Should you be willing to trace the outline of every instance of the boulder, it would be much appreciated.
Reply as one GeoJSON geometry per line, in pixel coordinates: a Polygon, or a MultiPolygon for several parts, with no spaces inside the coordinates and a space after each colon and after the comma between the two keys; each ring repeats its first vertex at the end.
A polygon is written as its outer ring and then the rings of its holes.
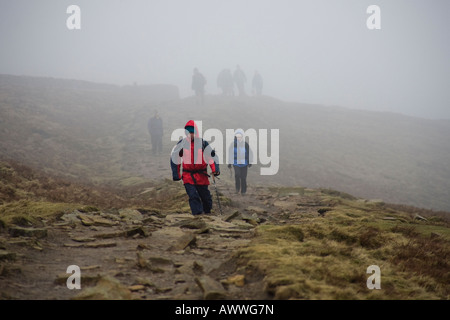
{"type": "Polygon", "coordinates": [[[233,213],[229,215],[224,218],[224,221],[229,222],[234,219],[238,217],[240,214],[240,212],[238,211],[234,211],[233,213]]]}
{"type": "Polygon", "coordinates": [[[195,244],[196,240],[196,236],[192,233],[186,233],[176,240],[168,250],[171,251],[178,251],[183,250],[187,247],[191,245],[195,244]]]}
{"type": "Polygon", "coordinates": [[[206,300],[213,300],[226,299],[227,295],[225,290],[221,284],[215,280],[208,276],[204,275],[203,276],[197,277],[196,276],[195,281],[202,291],[203,293],[203,298],[206,300]]]}

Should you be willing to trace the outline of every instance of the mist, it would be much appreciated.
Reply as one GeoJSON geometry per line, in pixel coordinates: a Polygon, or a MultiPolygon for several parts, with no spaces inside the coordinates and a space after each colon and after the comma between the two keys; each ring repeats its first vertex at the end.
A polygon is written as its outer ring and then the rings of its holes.
{"type": "Polygon", "coordinates": [[[450,119],[449,61],[450,47],[447,37],[447,22],[450,3],[444,0],[434,1],[432,6],[426,0],[370,1],[353,0],[339,1],[277,1],[259,0],[222,2],[206,0],[184,1],[105,1],[34,1],[17,0],[0,2],[0,73],[81,80],[122,85],[172,84],[178,86],[181,97],[192,96],[191,81],[193,68],[198,68],[207,78],[206,94],[213,95],[221,93],[216,83],[219,72],[224,68],[235,69],[239,64],[247,76],[247,93],[250,94],[251,82],[255,69],[260,72],[264,80],[263,94],[287,101],[379,111],[386,111],[433,119],[450,119]],[[366,11],[373,3],[381,8],[381,30],[369,30],[366,24],[369,15],[366,11]],[[66,11],[71,4],[79,6],[81,13],[81,30],[69,30],[65,24],[70,15],[66,11]]]}

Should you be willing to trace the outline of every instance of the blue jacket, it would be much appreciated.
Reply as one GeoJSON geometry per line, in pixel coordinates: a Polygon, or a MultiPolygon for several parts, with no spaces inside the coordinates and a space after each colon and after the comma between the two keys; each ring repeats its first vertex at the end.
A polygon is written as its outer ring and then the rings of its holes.
{"type": "Polygon", "coordinates": [[[229,148],[229,157],[228,162],[229,164],[233,164],[234,166],[243,167],[247,166],[251,164],[252,158],[252,152],[247,142],[243,141],[239,143],[236,137],[234,138],[234,142],[229,148]]]}

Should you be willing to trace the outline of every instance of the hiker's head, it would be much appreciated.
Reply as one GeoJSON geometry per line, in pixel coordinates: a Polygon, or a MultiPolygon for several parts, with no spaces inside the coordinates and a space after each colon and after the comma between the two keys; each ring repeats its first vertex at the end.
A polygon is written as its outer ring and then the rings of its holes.
{"type": "Polygon", "coordinates": [[[244,136],[244,132],[243,129],[237,129],[235,132],[235,136],[238,141],[240,142],[242,141],[244,136]]]}
{"type": "Polygon", "coordinates": [[[193,126],[186,126],[185,128],[186,136],[191,137],[191,139],[193,139],[195,135],[195,130],[193,126]]]}
{"type": "Polygon", "coordinates": [[[191,138],[192,141],[197,133],[197,130],[195,122],[192,120],[191,120],[187,122],[185,126],[185,130],[186,136],[191,138]]]}

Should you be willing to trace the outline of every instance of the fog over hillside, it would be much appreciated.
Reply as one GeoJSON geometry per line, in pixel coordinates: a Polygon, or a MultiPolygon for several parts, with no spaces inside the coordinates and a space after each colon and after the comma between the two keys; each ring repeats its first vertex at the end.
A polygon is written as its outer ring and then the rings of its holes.
{"type": "MultiPolygon", "coordinates": [[[[254,130],[261,137],[261,130],[279,130],[279,162],[273,176],[261,176],[261,159],[249,173],[249,180],[254,183],[332,188],[359,196],[435,209],[449,210],[450,153],[448,144],[450,113],[449,63],[450,45],[446,31],[450,2],[443,0],[436,0],[431,7],[426,0],[371,1],[351,0],[343,2],[320,0],[258,0],[221,2],[216,0],[172,1],[153,0],[109,1],[6,0],[0,2],[0,140],[1,156],[75,179],[89,179],[95,182],[132,184],[147,179],[162,179],[170,177],[166,158],[174,144],[171,133],[191,119],[202,121],[204,130],[217,129],[225,135],[227,129],[254,130]],[[164,156],[150,158],[147,122],[156,109],[164,119],[164,156]],[[218,84],[218,74],[226,68],[234,73],[239,65],[247,76],[242,96],[233,86],[235,96],[223,96],[218,84]],[[198,105],[193,96],[192,81],[194,67],[206,77],[205,105],[198,105]],[[251,84],[257,70],[263,77],[262,95],[258,96],[251,84]]],[[[209,137],[221,156],[225,157],[227,145],[209,137]]]]}
{"type": "MultiPolygon", "coordinates": [[[[447,141],[450,134],[450,122],[446,120],[429,120],[390,113],[352,110],[345,108],[296,103],[287,103],[267,96],[255,97],[225,97],[221,95],[206,95],[204,106],[197,106],[194,97],[180,99],[177,88],[173,86],[119,86],[67,80],[9,76],[1,75],[0,83],[0,156],[5,159],[12,159],[33,167],[38,167],[50,173],[100,183],[129,185],[150,179],[156,181],[171,178],[169,163],[170,151],[178,139],[171,138],[172,132],[183,127],[189,119],[202,121],[203,132],[215,128],[226,137],[226,129],[267,130],[279,129],[279,167],[275,175],[260,175],[262,166],[259,152],[257,162],[249,171],[249,184],[314,187],[335,189],[355,196],[439,210],[450,210],[448,191],[450,187],[450,147],[447,141]],[[164,120],[163,155],[152,156],[147,122],[156,109],[164,120]]],[[[213,138],[212,144],[224,160],[228,141],[223,141],[223,148],[213,138]]],[[[223,163],[221,168],[225,180],[230,173],[223,163]]]]}
{"type": "Polygon", "coordinates": [[[0,73],[5,74],[73,79],[121,85],[134,85],[172,84],[178,86],[182,98],[192,96],[191,81],[193,69],[197,67],[207,78],[206,94],[220,94],[216,82],[219,72],[227,67],[233,71],[239,64],[246,74],[248,94],[254,73],[258,69],[264,80],[264,93],[281,100],[301,103],[339,106],[356,109],[392,112],[435,119],[450,119],[449,61],[450,49],[447,32],[450,2],[446,0],[434,0],[432,6],[427,0],[352,0],[340,1],[318,0],[255,0],[239,1],[195,0],[191,1],[139,0],[122,1],[116,0],[57,0],[2,0],[0,4],[0,73]],[[380,29],[370,30],[367,25],[372,19],[371,5],[378,5],[380,29]],[[75,17],[71,5],[77,5],[80,13],[75,17]],[[80,29],[69,29],[78,24],[80,29]]]}

